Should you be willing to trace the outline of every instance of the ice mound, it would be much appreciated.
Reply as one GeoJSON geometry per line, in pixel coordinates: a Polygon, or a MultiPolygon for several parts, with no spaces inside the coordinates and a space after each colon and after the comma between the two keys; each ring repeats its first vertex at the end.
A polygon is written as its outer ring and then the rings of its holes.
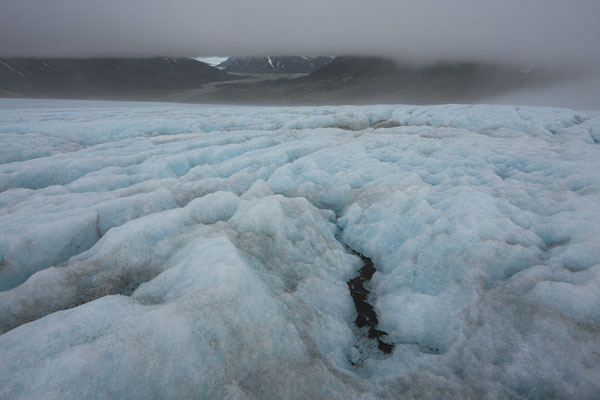
{"type": "Polygon", "coordinates": [[[0,105],[0,379],[0,398],[420,398],[595,399],[600,387],[600,114],[561,109],[502,106],[389,106],[268,108],[96,102],[1,100],[0,105]],[[393,353],[364,352],[368,341],[354,326],[356,311],[346,282],[355,276],[363,263],[349,248],[371,258],[377,270],[368,284],[369,296],[393,353]]]}

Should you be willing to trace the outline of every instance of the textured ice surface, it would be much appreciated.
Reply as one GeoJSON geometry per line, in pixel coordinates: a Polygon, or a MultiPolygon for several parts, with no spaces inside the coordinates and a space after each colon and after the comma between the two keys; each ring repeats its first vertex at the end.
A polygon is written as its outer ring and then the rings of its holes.
{"type": "Polygon", "coordinates": [[[452,398],[564,398],[595,399],[600,388],[600,115],[562,109],[501,106],[390,106],[293,108],[229,107],[161,104],[0,100],[0,398],[452,398]],[[357,354],[367,338],[359,337],[353,323],[356,313],[346,282],[361,268],[361,260],[348,252],[343,243],[372,259],[377,269],[369,285],[381,329],[395,346],[392,354],[357,354]]]}

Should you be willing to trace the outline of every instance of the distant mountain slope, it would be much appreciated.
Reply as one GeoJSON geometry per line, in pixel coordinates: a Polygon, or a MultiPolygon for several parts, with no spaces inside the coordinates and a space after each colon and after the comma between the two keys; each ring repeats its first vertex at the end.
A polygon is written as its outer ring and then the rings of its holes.
{"type": "Polygon", "coordinates": [[[331,63],[319,69],[305,79],[306,83],[318,84],[321,90],[329,91],[346,90],[350,87],[357,93],[408,95],[412,98],[430,102],[438,100],[464,100],[475,99],[493,92],[508,90],[524,86],[537,84],[546,81],[550,75],[541,69],[525,70],[514,66],[466,62],[442,62],[426,65],[414,66],[379,57],[359,57],[345,56],[338,57],[331,63]]]}
{"type": "Polygon", "coordinates": [[[208,82],[240,79],[225,72],[193,59],[185,58],[100,58],[78,59],[44,59],[0,58],[0,97],[81,97],[88,98],[119,95],[126,95],[197,88],[208,82]]]}
{"type": "Polygon", "coordinates": [[[333,58],[327,57],[282,56],[273,57],[269,56],[263,57],[240,57],[242,58],[231,57],[217,66],[227,72],[238,73],[288,73],[292,74],[305,73],[309,73],[331,62],[333,58]]]}
{"type": "MultiPolygon", "coordinates": [[[[162,58],[33,59],[0,58],[0,97],[63,98],[166,101],[174,102],[277,105],[282,104],[366,104],[389,103],[418,104],[465,103],[481,102],[490,97],[553,83],[564,78],[543,69],[523,69],[510,66],[457,62],[414,66],[379,57],[342,56],[336,58],[309,74],[300,76],[291,74],[294,69],[284,58],[266,57],[267,65],[281,69],[267,72],[282,72],[282,68],[290,72],[289,76],[282,77],[270,74],[258,75],[251,79],[247,76],[234,75],[190,58],[162,58]]],[[[242,64],[231,60],[228,69],[241,68],[242,64]]],[[[247,59],[247,73],[254,73],[250,67],[252,59],[247,59]]],[[[263,61],[257,58],[256,68],[263,61]]],[[[295,59],[304,57],[288,57],[295,59]]]]}
{"type": "Polygon", "coordinates": [[[546,71],[539,69],[526,71],[516,67],[490,64],[450,62],[416,66],[402,64],[389,59],[374,57],[342,56],[306,76],[291,79],[287,78],[258,82],[237,82],[219,85],[219,90],[211,95],[225,102],[233,102],[246,103],[253,102],[274,103],[283,101],[290,104],[364,104],[387,103],[422,104],[451,103],[471,103],[489,96],[510,91],[544,84],[557,78],[546,71]]]}

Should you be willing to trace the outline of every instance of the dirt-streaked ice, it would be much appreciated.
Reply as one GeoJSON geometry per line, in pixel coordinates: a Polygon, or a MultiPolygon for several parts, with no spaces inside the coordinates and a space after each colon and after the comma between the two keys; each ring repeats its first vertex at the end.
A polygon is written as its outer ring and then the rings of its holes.
{"type": "Polygon", "coordinates": [[[595,398],[600,387],[600,115],[563,109],[504,106],[367,106],[275,108],[96,102],[1,100],[0,105],[0,357],[0,398],[489,398],[595,398]],[[362,265],[345,245],[371,258],[377,269],[369,285],[381,329],[395,346],[392,354],[363,354],[361,363],[354,366],[359,338],[353,326],[356,311],[346,283],[362,265]]]}

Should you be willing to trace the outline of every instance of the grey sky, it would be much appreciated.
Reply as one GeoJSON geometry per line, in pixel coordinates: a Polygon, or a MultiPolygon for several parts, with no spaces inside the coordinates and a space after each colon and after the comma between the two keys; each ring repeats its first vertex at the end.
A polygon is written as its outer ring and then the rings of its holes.
{"type": "Polygon", "coordinates": [[[258,0],[251,1],[235,0],[0,0],[0,56],[214,56],[260,54],[294,54],[313,55],[364,54],[387,55],[415,61],[431,61],[441,59],[459,59],[504,62],[532,65],[576,65],[600,69],[600,0],[422,0],[418,1],[366,0],[296,0],[292,1],[258,0]]]}

